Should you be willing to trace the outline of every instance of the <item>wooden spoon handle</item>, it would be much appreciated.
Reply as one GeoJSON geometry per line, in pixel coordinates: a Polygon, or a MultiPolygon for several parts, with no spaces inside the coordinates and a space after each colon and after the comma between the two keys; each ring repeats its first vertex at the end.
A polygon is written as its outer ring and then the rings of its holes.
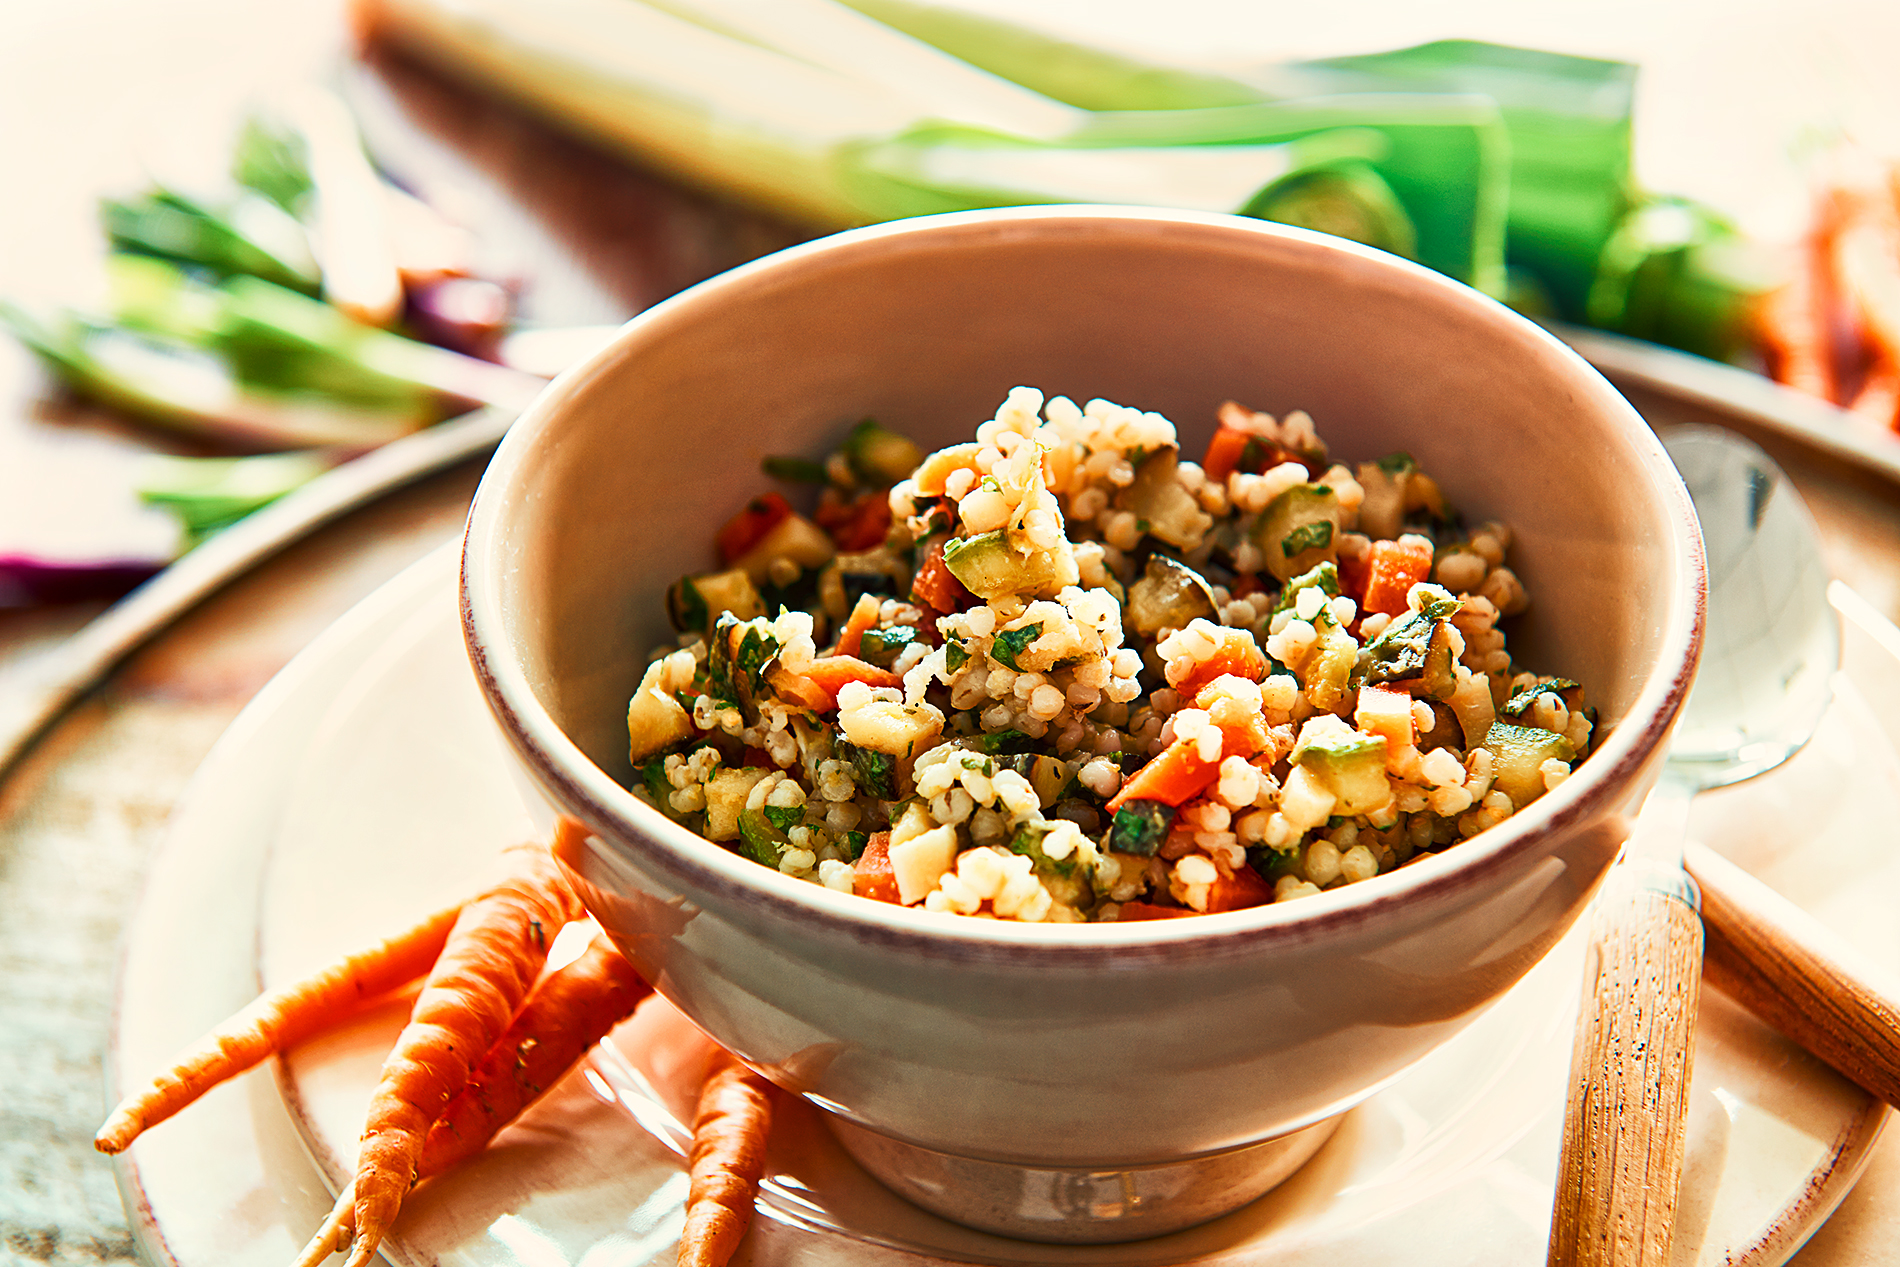
{"type": "Polygon", "coordinates": [[[1900,990],[1817,920],[1760,881],[1706,847],[1691,844],[1686,859],[1702,890],[1707,937],[1705,979],[1863,1088],[1890,1104],[1900,1104],[1900,990]]]}
{"type": "Polygon", "coordinates": [[[1692,889],[1679,869],[1672,877],[1643,862],[1624,861],[1614,868],[1595,909],[1591,971],[1587,971],[1575,1045],[1548,1259],[1552,1267],[1660,1267],[1665,1264],[1678,1201],[1703,940],[1692,889]]]}

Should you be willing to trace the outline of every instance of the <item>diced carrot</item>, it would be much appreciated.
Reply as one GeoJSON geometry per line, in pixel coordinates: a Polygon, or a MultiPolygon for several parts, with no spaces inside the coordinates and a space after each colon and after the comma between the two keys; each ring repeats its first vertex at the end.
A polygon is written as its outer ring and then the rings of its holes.
{"type": "Polygon", "coordinates": [[[1194,706],[1208,712],[1223,735],[1222,757],[1234,756],[1251,757],[1265,749],[1269,740],[1269,731],[1264,715],[1258,708],[1247,708],[1217,688],[1218,679],[1201,689],[1194,698],[1194,706]]]}
{"type": "Polygon", "coordinates": [[[1185,697],[1192,698],[1205,686],[1217,678],[1229,674],[1257,682],[1266,677],[1267,661],[1251,633],[1242,629],[1222,627],[1220,631],[1221,641],[1212,656],[1195,666],[1174,688],[1185,697]]]}
{"type": "Polygon", "coordinates": [[[1118,922],[1126,922],[1177,918],[1193,916],[1197,913],[1189,908],[1172,907],[1138,901],[1132,901],[1120,904],[1118,922]]]}
{"type": "Polygon", "coordinates": [[[1238,467],[1249,440],[1255,438],[1250,433],[1223,425],[1218,428],[1209,443],[1201,464],[1208,480],[1223,484],[1238,467]]]}
{"type": "Polygon", "coordinates": [[[937,612],[945,614],[963,610],[975,603],[975,597],[950,571],[944,560],[944,541],[936,540],[929,544],[912,584],[912,598],[937,612]]]}
{"type": "Polygon", "coordinates": [[[1213,913],[1250,908],[1271,903],[1274,899],[1274,888],[1250,866],[1243,865],[1230,874],[1222,873],[1209,888],[1206,913],[1213,913]]]}
{"type": "Polygon", "coordinates": [[[835,696],[808,678],[793,674],[774,664],[767,672],[767,682],[780,699],[816,714],[828,712],[836,708],[835,696]]]}
{"type": "Polygon", "coordinates": [[[848,655],[833,655],[816,658],[804,675],[806,680],[831,699],[830,708],[836,708],[836,695],[849,682],[861,682],[872,687],[900,687],[903,681],[896,673],[848,655]]]}
{"type": "Polygon", "coordinates": [[[1106,811],[1112,814],[1128,800],[1148,800],[1178,807],[1216,781],[1219,775],[1219,760],[1209,761],[1201,756],[1196,742],[1177,740],[1126,779],[1119,790],[1106,805],[1106,811]]]}
{"type": "Polygon", "coordinates": [[[1373,541],[1369,554],[1369,571],[1361,607],[1367,613],[1377,612],[1397,616],[1407,612],[1407,599],[1412,586],[1429,579],[1433,560],[1433,550],[1429,541],[1422,537],[1403,537],[1397,540],[1373,541]]]}
{"type": "Polygon", "coordinates": [[[874,594],[863,594],[850,613],[841,633],[834,654],[856,657],[860,654],[863,633],[876,624],[881,608],[880,600],[874,594]]]}
{"type": "Polygon", "coordinates": [[[1364,608],[1363,600],[1370,575],[1370,552],[1349,554],[1342,551],[1337,556],[1336,563],[1341,593],[1354,599],[1363,614],[1364,608]]]}
{"type": "Polygon", "coordinates": [[[774,491],[754,499],[720,529],[715,538],[715,544],[722,562],[728,565],[745,554],[794,511],[783,496],[774,491]]]}
{"type": "Polygon", "coordinates": [[[859,896],[901,905],[901,898],[888,852],[890,833],[886,831],[873,834],[854,865],[853,891],[859,896]]]}

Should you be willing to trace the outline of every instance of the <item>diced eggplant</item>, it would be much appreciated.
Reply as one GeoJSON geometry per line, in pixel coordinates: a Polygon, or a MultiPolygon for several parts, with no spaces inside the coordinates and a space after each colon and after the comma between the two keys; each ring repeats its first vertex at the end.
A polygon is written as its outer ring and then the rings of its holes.
{"type": "Polygon", "coordinates": [[[666,598],[668,615],[676,630],[687,633],[708,633],[721,614],[730,614],[739,620],[748,620],[765,614],[762,598],[749,575],[742,569],[735,568],[727,571],[684,577],[669,588],[666,598]]]}
{"type": "Polygon", "coordinates": [[[1202,510],[1194,497],[1181,484],[1176,474],[1179,463],[1179,449],[1169,445],[1147,455],[1137,467],[1133,482],[1117,495],[1117,505],[1135,514],[1142,531],[1178,549],[1190,550],[1200,545],[1212,522],[1212,517],[1202,510]]]}
{"type": "Polygon", "coordinates": [[[1151,638],[1164,628],[1183,629],[1195,618],[1217,619],[1217,610],[1212,589],[1200,574],[1185,564],[1157,552],[1149,557],[1142,577],[1129,587],[1124,617],[1125,625],[1141,636],[1151,638]]]}

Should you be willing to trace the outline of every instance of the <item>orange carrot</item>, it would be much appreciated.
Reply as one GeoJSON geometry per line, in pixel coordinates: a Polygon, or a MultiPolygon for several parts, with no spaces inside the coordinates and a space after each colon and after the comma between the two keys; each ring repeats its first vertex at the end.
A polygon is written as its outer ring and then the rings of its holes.
{"type": "Polygon", "coordinates": [[[1138,901],[1131,901],[1120,904],[1118,922],[1132,922],[1146,920],[1168,919],[1193,916],[1197,913],[1189,908],[1168,906],[1138,901]]]}
{"type": "Polygon", "coordinates": [[[1244,629],[1222,627],[1217,631],[1220,642],[1213,654],[1193,667],[1180,682],[1171,684],[1183,697],[1192,699],[1206,684],[1221,676],[1235,675],[1257,682],[1264,678],[1268,667],[1266,659],[1252,635],[1244,629]]]}
{"type": "Polygon", "coordinates": [[[888,851],[890,832],[885,831],[872,834],[854,866],[853,891],[860,896],[901,905],[901,901],[888,851]]]}
{"type": "Polygon", "coordinates": [[[849,682],[860,682],[873,687],[897,687],[902,685],[902,679],[892,671],[869,663],[850,655],[821,656],[813,660],[803,676],[832,699],[834,708],[837,694],[849,682]]]}
{"type": "Polygon", "coordinates": [[[882,607],[878,596],[868,593],[860,596],[843,626],[835,651],[837,655],[857,657],[860,653],[863,634],[877,622],[882,607]]]}
{"type": "Polygon", "coordinates": [[[441,1173],[484,1148],[496,1133],[517,1117],[644,999],[652,990],[611,942],[601,934],[579,959],[540,980],[502,1038],[490,1050],[430,1128],[417,1163],[418,1181],[441,1173]]]}
{"type": "Polygon", "coordinates": [[[1378,612],[1393,616],[1402,615],[1408,610],[1407,599],[1412,586],[1430,579],[1434,551],[1429,540],[1422,537],[1408,537],[1395,540],[1378,540],[1371,544],[1368,557],[1368,570],[1361,610],[1368,613],[1378,612]]]}
{"type": "Polygon", "coordinates": [[[1219,760],[1209,761],[1201,756],[1196,741],[1177,740],[1128,777],[1106,805],[1106,811],[1112,814],[1128,800],[1145,800],[1179,807],[1219,778],[1219,760]]]}
{"type": "Polygon", "coordinates": [[[1209,481],[1224,484],[1228,478],[1240,465],[1249,441],[1256,438],[1250,433],[1233,427],[1223,425],[1218,427],[1205,452],[1202,463],[1203,471],[1209,481]]]}
{"type": "Polygon", "coordinates": [[[348,1267],[360,1267],[372,1257],[417,1178],[417,1160],[430,1127],[508,1025],[545,962],[548,946],[563,925],[583,913],[547,847],[536,845],[509,850],[510,871],[503,879],[463,908],[391,1054],[385,1061],[366,1117],[355,1177],[300,1261],[309,1263],[351,1237],[348,1267]]]}
{"type": "Polygon", "coordinates": [[[460,904],[438,911],[404,932],[348,956],[310,976],[266,994],[201,1039],[143,1089],[125,1098],[112,1112],[94,1139],[96,1148],[107,1153],[119,1153],[142,1132],[192,1103],[209,1089],[332,1024],[364,1001],[387,993],[424,975],[434,962],[462,908],[460,904]]]}
{"type": "Polygon", "coordinates": [[[975,601],[975,597],[950,571],[943,558],[945,541],[937,538],[929,543],[912,582],[912,599],[940,613],[946,614],[965,609],[975,601]]]}
{"type": "Polygon", "coordinates": [[[747,552],[781,522],[792,515],[792,507],[781,494],[771,492],[754,499],[723,526],[715,536],[715,546],[722,562],[729,565],[747,552]]]}
{"type": "Polygon", "coordinates": [[[1231,872],[1222,870],[1215,882],[1210,885],[1205,913],[1213,913],[1250,908],[1271,903],[1274,899],[1274,888],[1250,866],[1243,864],[1231,872]]]}
{"type": "Polygon", "coordinates": [[[716,1049],[698,1103],[689,1158],[689,1194],[677,1260],[681,1267],[723,1267],[734,1254],[751,1220],[757,1185],[764,1171],[766,1139],[770,1128],[773,1087],[723,1048],[716,1049]]]}

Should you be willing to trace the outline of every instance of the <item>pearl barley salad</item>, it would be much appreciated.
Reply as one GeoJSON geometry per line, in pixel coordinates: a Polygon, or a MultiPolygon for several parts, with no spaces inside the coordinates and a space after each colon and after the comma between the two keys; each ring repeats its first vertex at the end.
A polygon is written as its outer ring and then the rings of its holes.
{"type": "Polygon", "coordinates": [[[768,475],[821,486],[809,518],[776,492],[754,499],[717,534],[721,568],[679,580],[666,599],[679,639],[650,662],[627,712],[637,794],[690,828],[778,871],[849,894],[934,911],[1035,923],[1171,918],[1287,901],[1367,879],[1486,830],[1558,784],[1591,746],[1593,720],[1577,683],[1520,669],[1498,622],[1527,606],[1526,590],[1506,564],[1512,534],[1499,522],[1466,528],[1408,455],[1336,465],[1304,412],[1277,419],[1230,402],[1200,463],[1183,461],[1174,424],[1158,414],[1097,400],[1084,407],[1019,386],[970,441],[926,455],[909,439],[867,419],[825,460],[768,458],[768,475]]]}

